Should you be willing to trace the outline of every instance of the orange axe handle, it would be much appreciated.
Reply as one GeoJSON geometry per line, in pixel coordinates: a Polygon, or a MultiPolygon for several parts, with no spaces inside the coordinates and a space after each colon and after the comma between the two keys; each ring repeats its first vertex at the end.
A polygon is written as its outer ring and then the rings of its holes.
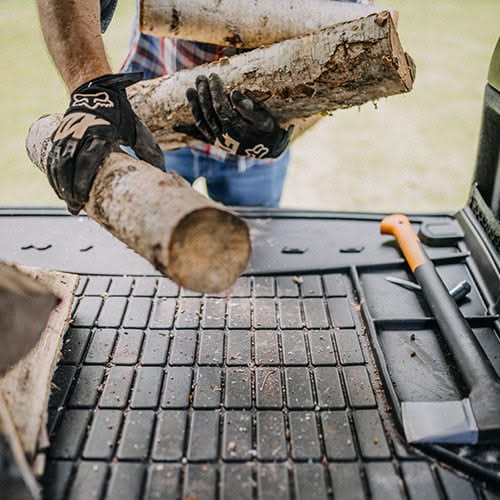
{"type": "Polygon", "coordinates": [[[427,256],[418,237],[406,216],[398,214],[385,217],[381,224],[381,233],[394,235],[421,289],[428,306],[440,329],[457,364],[462,368],[464,380],[471,391],[475,388],[495,381],[497,377],[492,365],[488,361],[485,353],[457,305],[450,295],[432,262],[427,256]]]}
{"type": "Polygon", "coordinates": [[[428,258],[423,250],[422,245],[409,220],[405,215],[399,214],[395,214],[386,217],[382,220],[380,228],[381,233],[393,235],[396,239],[407,262],[413,272],[421,265],[428,261],[428,258]]]}

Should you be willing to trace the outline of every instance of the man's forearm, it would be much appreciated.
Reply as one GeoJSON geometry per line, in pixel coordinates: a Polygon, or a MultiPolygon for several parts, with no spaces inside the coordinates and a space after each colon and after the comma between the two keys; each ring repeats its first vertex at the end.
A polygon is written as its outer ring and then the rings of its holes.
{"type": "Polygon", "coordinates": [[[37,0],[41,27],[50,54],[67,87],[70,92],[80,85],[96,77],[111,72],[110,66],[107,60],[100,30],[100,5],[99,0],[72,0],[68,1],[54,0],[37,0]]]}

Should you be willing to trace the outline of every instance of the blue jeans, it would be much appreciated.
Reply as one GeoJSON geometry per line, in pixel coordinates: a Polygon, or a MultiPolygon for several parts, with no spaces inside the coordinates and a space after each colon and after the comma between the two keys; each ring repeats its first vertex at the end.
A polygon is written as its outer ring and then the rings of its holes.
{"type": "Polygon", "coordinates": [[[282,193],[290,156],[289,151],[271,164],[266,164],[258,160],[245,159],[246,169],[239,168],[237,159],[233,157],[222,160],[199,151],[188,147],[165,152],[166,170],[176,172],[192,184],[199,177],[205,177],[209,196],[213,199],[226,205],[240,206],[278,207],[282,193]]]}

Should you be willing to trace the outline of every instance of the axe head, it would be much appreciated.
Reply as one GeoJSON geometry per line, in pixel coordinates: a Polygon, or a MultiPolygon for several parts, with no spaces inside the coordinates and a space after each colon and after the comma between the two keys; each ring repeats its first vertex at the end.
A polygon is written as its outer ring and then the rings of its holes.
{"type": "Polygon", "coordinates": [[[402,402],[402,418],[405,435],[408,442],[413,443],[438,443],[461,444],[477,444],[479,437],[479,430],[472,409],[470,400],[467,398],[460,401],[414,402],[402,402]]]}

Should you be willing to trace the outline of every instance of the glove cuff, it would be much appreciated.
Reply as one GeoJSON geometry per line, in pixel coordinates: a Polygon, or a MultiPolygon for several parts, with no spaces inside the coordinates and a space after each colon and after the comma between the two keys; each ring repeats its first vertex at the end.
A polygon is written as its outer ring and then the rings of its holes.
{"type": "Polygon", "coordinates": [[[135,72],[131,73],[104,74],[81,85],[71,93],[81,92],[96,87],[102,87],[114,90],[121,90],[142,80],[144,76],[144,72],[135,72]]]}

